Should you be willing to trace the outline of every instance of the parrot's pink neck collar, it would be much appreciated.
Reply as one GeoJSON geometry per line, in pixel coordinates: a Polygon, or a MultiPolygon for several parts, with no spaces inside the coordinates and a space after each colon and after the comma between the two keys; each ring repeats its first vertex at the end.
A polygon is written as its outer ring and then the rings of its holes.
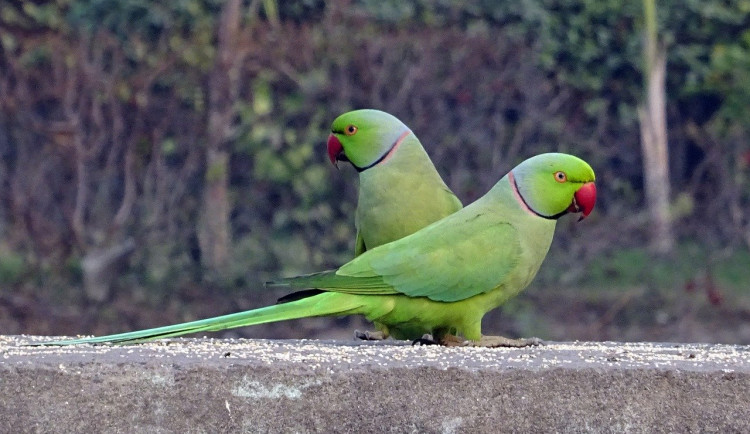
{"type": "Polygon", "coordinates": [[[544,218],[550,220],[555,220],[561,216],[567,213],[567,211],[563,211],[563,212],[553,216],[548,216],[541,214],[530,207],[526,200],[524,199],[519,190],[514,175],[511,170],[508,174],[509,182],[514,196],[518,202],[522,209],[532,215],[544,218]]]}
{"type": "Polygon", "coordinates": [[[408,129],[402,133],[392,145],[390,149],[384,154],[370,165],[364,167],[360,167],[354,166],[357,171],[361,172],[379,164],[388,161],[393,155],[400,146],[403,140],[412,132],[408,129]]]}
{"type": "Polygon", "coordinates": [[[535,216],[539,216],[539,214],[532,210],[527,203],[520,193],[512,170],[508,174],[508,179],[514,196],[521,207],[523,209],[530,214],[535,216]]]}

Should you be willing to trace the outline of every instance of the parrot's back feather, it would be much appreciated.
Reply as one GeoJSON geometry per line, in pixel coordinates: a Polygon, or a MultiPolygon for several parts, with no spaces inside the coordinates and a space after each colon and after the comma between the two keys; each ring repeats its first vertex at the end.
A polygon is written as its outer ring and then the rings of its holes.
{"type": "Polygon", "coordinates": [[[364,295],[383,295],[398,294],[398,292],[384,282],[381,276],[374,275],[361,277],[362,276],[350,276],[337,274],[335,269],[327,271],[276,280],[264,283],[267,287],[272,288],[309,289],[317,289],[325,291],[364,295]]]}

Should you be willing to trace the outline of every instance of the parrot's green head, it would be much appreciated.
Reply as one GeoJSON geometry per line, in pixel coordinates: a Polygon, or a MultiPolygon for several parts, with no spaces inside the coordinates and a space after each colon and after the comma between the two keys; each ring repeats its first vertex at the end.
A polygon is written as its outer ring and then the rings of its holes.
{"type": "Polygon", "coordinates": [[[334,120],[327,144],[329,158],[334,165],[339,161],[349,161],[359,172],[374,166],[388,158],[396,149],[401,142],[411,131],[397,118],[387,113],[378,110],[368,109],[346,112],[334,120]]]}
{"type": "Polygon", "coordinates": [[[581,213],[581,220],[589,215],[595,204],[596,199],[595,174],[589,164],[577,157],[571,155],[559,153],[546,153],[529,158],[517,166],[510,172],[508,177],[514,192],[521,205],[530,212],[539,216],[550,219],[556,219],[570,212],[581,213]]]}

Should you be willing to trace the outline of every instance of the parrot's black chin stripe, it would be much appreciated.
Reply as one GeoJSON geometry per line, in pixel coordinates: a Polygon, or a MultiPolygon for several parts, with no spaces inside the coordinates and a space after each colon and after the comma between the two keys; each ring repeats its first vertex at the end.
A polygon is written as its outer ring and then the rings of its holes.
{"type": "Polygon", "coordinates": [[[407,136],[412,132],[409,130],[404,131],[399,137],[384,154],[372,163],[364,167],[359,167],[352,163],[352,166],[360,173],[364,171],[377,165],[385,160],[392,155],[396,148],[399,146],[406,136],[407,136]]]}
{"type": "MultiPolygon", "coordinates": [[[[567,209],[559,213],[550,216],[544,215],[538,212],[531,207],[525,199],[521,193],[519,189],[516,181],[512,171],[508,173],[509,181],[514,192],[528,211],[539,217],[550,220],[556,220],[565,215],[569,212],[567,209]]],[[[578,206],[575,203],[575,199],[574,197],[573,202],[577,210],[578,206]]]]}

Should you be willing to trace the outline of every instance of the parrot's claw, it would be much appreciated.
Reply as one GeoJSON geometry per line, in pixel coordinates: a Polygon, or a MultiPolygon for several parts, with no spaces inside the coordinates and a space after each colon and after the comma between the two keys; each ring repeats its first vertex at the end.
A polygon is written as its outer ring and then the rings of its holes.
{"type": "Polygon", "coordinates": [[[412,345],[440,345],[448,347],[463,346],[469,345],[469,341],[454,335],[449,334],[443,335],[440,339],[436,339],[430,334],[424,334],[421,338],[415,339],[412,343],[412,345]]]}
{"type": "Polygon", "coordinates": [[[439,345],[440,343],[435,340],[431,334],[424,334],[423,336],[412,341],[412,346],[419,344],[420,345],[439,345]]]}
{"type": "Polygon", "coordinates": [[[440,340],[440,344],[448,347],[461,346],[465,346],[470,345],[470,341],[451,334],[445,334],[440,340]]]}
{"type": "Polygon", "coordinates": [[[512,339],[499,336],[482,336],[479,342],[470,342],[470,346],[481,347],[508,347],[519,348],[533,346],[545,345],[544,341],[537,337],[527,338],[512,339]]]}
{"type": "Polygon", "coordinates": [[[366,340],[366,341],[375,340],[383,340],[387,338],[386,334],[381,331],[373,331],[375,332],[367,331],[363,331],[355,330],[354,335],[355,339],[366,340]]]}

